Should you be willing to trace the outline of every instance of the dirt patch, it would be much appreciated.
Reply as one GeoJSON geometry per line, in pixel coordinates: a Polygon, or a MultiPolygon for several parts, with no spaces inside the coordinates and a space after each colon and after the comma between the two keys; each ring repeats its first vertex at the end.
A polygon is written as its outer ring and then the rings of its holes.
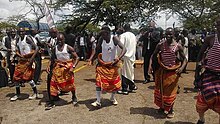
{"type": "MultiPolygon", "coordinates": [[[[131,93],[128,95],[121,95],[117,94],[116,97],[119,104],[116,106],[112,105],[110,99],[110,94],[102,94],[102,103],[103,107],[98,109],[91,106],[91,103],[95,101],[96,96],[95,91],[95,66],[90,67],[86,67],[75,73],[76,90],[79,103],[79,107],[74,107],[71,102],[71,93],[60,96],[61,100],[56,103],[56,107],[48,111],[45,111],[45,105],[48,98],[46,88],[46,73],[42,74],[43,83],[37,86],[40,94],[42,95],[42,99],[34,100],[28,100],[28,96],[32,93],[30,86],[27,84],[21,88],[22,95],[22,99],[14,102],[10,102],[9,98],[13,96],[15,91],[14,87],[10,88],[8,87],[0,89],[0,123],[5,124],[57,124],[63,123],[64,124],[193,124],[197,122],[198,116],[195,107],[197,92],[193,88],[193,82],[195,63],[189,63],[187,69],[188,74],[182,74],[182,78],[180,78],[179,84],[181,88],[176,100],[174,107],[175,115],[174,119],[168,119],[164,116],[158,115],[156,111],[157,107],[154,103],[153,99],[154,85],[154,81],[143,85],[143,67],[139,66],[135,67],[135,81],[138,89],[135,93],[131,93]]],[[[206,114],[206,124],[218,124],[218,114],[214,113],[213,111],[209,110],[206,114]]],[[[83,66],[84,62],[80,62],[80,65],[77,67],[83,66]]],[[[44,62],[44,69],[46,66],[44,62]]]]}

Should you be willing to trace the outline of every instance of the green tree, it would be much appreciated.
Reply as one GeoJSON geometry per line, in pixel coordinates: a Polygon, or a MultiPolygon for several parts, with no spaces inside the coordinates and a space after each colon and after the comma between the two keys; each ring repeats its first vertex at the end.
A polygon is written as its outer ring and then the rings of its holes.
{"type": "Polygon", "coordinates": [[[160,2],[156,2],[155,0],[143,1],[145,0],[96,0],[98,1],[90,0],[60,0],[55,3],[55,8],[58,8],[69,5],[73,5],[71,9],[74,11],[69,15],[64,15],[66,19],[62,21],[66,22],[74,24],[74,27],[77,28],[82,25],[82,31],[86,26],[86,25],[90,23],[95,24],[107,24],[116,28],[121,25],[125,23],[135,22],[140,23],[145,23],[153,17],[159,9],[159,6],[158,6],[160,2]]]}
{"type": "Polygon", "coordinates": [[[214,22],[220,11],[219,4],[220,6],[220,1],[216,0],[193,0],[195,1],[189,0],[167,0],[167,1],[163,3],[160,5],[161,9],[161,10],[165,10],[169,12],[168,13],[172,14],[176,13],[175,14],[179,15],[179,19],[182,21],[185,28],[195,28],[199,29],[208,28],[212,27],[214,22]]]}

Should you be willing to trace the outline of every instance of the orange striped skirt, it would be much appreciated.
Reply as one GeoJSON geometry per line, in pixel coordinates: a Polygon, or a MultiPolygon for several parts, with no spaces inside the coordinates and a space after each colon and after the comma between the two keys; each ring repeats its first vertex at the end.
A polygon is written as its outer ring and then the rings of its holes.
{"type": "Polygon", "coordinates": [[[179,77],[176,73],[175,70],[166,70],[161,67],[155,72],[155,82],[154,99],[154,103],[161,108],[162,108],[167,111],[169,111],[172,107],[176,98],[177,94],[178,86],[177,82],[178,82],[179,77]]]}
{"type": "Polygon", "coordinates": [[[120,90],[121,86],[121,81],[120,76],[118,72],[119,66],[115,65],[116,66],[112,66],[111,63],[106,63],[101,60],[101,55],[100,53],[98,59],[99,63],[98,66],[96,68],[96,85],[97,87],[101,87],[101,89],[107,92],[112,92],[120,90]]]}
{"type": "Polygon", "coordinates": [[[62,62],[56,61],[54,65],[52,77],[50,84],[50,92],[52,96],[57,96],[59,91],[64,91],[68,92],[71,91],[75,91],[74,77],[74,73],[69,70],[72,68],[73,64],[73,62],[71,61],[62,62]]]}

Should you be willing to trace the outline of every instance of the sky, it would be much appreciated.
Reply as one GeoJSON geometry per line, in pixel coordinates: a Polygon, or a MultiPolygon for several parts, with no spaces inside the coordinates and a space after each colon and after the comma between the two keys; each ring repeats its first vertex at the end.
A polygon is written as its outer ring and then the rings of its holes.
{"type": "MultiPolygon", "coordinates": [[[[24,2],[17,0],[13,0],[13,2],[9,2],[12,0],[0,0],[0,21],[3,20],[7,19],[7,17],[14,15],[22,14],[28,12],[29,9],[26,7],[25,9],[25,2],[24,2]]],[[[175,26],[177,27],[182,25],[181,24],[176,18],[178,17],[176,16],[175,15],[170,17],[171,18],[166,21],[165,20],[165,14],[163,13],[159,13],[161,17],[161,18],[156,20],[157,27],[163,27],[161,28],[166,29],[168,27],[173,27],[173,23],[175,22],[175,26]]],[[[46,22],[46,20],[44,19],[41,20],[42,22],[46,22]]],[[[29,18],[33,17],[33,15],[29,15],[29,18]]]]}

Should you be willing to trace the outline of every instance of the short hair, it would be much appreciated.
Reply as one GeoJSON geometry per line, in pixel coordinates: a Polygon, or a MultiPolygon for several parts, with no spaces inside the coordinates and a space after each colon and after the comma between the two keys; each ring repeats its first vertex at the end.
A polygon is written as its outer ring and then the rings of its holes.
{"type": "Polygon", "coordinates": [[[109,32],[111,31],[109,27],[107,25],[103,25],[101,29],[101,30],[109,32]]]}
{"type": "Polygon", "coordinates": [[[58,33],[58,30],[56,28],[52,27],[49,31],[50,32],[54,32],[58,33]]]}
{"type": "Polygon", "coordinates": [[[123,27],[125,31],[127,31],[131,30],[130,24],[125,24],[123,27]]]}

